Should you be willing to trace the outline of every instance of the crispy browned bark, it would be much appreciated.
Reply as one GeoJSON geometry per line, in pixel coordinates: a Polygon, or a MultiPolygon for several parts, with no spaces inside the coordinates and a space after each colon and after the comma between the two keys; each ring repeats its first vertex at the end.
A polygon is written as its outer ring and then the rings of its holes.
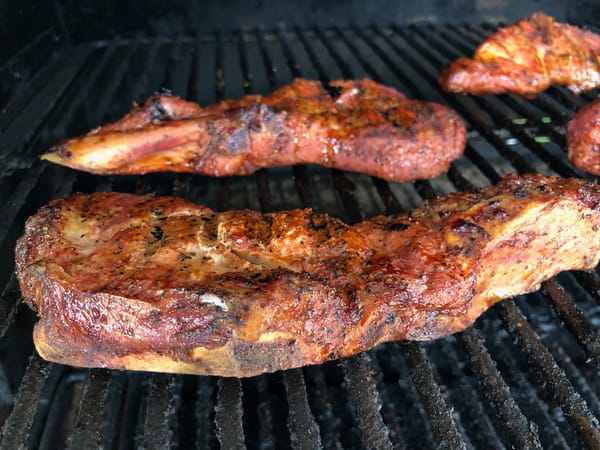
{"type": "Polygon", "coordinates": [[[499,30],[481,43],[476,50],[473,58],[459,58],[450,64],[442,73],[440,80],[441,87],[446,91],[479,95],[488,94],[514,93],[532,97],[545,90],[552,84],[566,85],[572,92],[576,93],[600,87],[600,35],[563,23],[555,22],[553,18],[541,13],[535,13],[531,17],[499,30]]]}
{"type": "Polygon", "coordinates": [[[152,97],[141,107],[137,106],[121,120],[94,130],[85,136],[71,139],[56,146],[42,158],[77,169],[100,174],[136,174],[160,171],[189,172],[213,176],[242,175],[249,174],[260,168],[309,163],[365,173],[392,181],[405,181],[429,178],[445,173],[451,162],[463,153],[466,142],[465,126],[456,111],[436,103],[407,99],[395,90],[366,79],[358,81],[339,80],[330,82],[326,89],[319,81],[296,79],[293,83],[278,89],[266,97],[251,95],[238,100],[229,100],[204,108],[176,97],[160,95],[152,97]]]}
{"type": "Polygon", "coordinates": [[[17,274],[25,301],[40,314],[34,333],[35,345],[43,358],[70,365],[235,376],[247,376],[346,357],[391,340],[429,340],[461,331],[500,299],[537,289],[542,281],[566,269],[591,269],[598,263],[600,243],[600,186],[580,180],[533,176],[509,176],[498,185],[473,192],[455,193],[429,201],[408,215],[378,216],[353,225],[305,209],[262,214],[249,210],[217,213],[181,199],[113,193],[78,195],[48,204],[28,220],[16,249],[17,274]]]}

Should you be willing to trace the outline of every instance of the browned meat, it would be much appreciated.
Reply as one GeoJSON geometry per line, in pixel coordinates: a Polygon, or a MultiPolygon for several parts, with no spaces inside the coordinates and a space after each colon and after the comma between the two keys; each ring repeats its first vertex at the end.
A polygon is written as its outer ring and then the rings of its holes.
{"type": "Polygon", "coordinates": [[[445,172],[451,162],[463,153],[466,142],[465,127],[458,115],[448,107],[434,103],[407,99],[395,90],[366,79],[358,81],[333,80],[325,89],[320,82],[298,79],[265,97],[254,95],[237,100],[228,100],[205,108],[172,96],[154,96],[141,107],[135,106],[132,111],[119,121],[99,128],[82,137],[71,139],[55,147],[42,158],[77,169],[100,174],[135,174],[160,171],[190,172],[213,176],[242,175],[249,174],[260,168],[309,163],[364,173],[397,182],[434,177],[445,172]]]}
{"type": "Polygon", "coordinates": [[[476,50],[473,59],[460,58],[451,63],[443,72],[440,79],[440,85],[445,91],[480,95],[488,94],[514,93],[532,97],[545,90],[552,84],[566,85],[573,93],[600,87],[600,35],[563,23],[555,22],[553,18],[538,12],[530,17],[500,30],[482,42],[476,50]]]}
{"type": "Polygon", "coordinates": [[[568,156],[570,160],[575,166],[592,174],[600,176],[600,99],[599,99],[579,110],[567,124],[567,138],[568,156]]]}
{"type": "Polygon", "coordinates": [[[566,269],[593,269],[600,257],[600,186],[580,180],[533,176],[509,176],[497,186],[473,192],[453,193],[426,203],[409,215],[379,216],[354,225],[306,209],[263,214],[249,210],[218,213],[176,198],[99,193],[54,201],[29,219],[16,251],[17,273],[25,301],[41,316],[34,330],[35,345],[42,357],[57,362],[80,366],[235,376],[245,376],[321,362],[358,353],[383,342],[402,339],[429,340],[463,330],[493,304],[501,299],[537,289],[542,281],[566,269]]]}

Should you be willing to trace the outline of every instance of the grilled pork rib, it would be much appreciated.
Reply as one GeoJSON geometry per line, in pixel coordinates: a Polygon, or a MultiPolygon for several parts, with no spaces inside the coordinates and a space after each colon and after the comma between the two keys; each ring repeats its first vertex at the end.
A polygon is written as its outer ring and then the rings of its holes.
{"type": "Polygon", "coordinates": [[[568,156],[571,162],[577,167],[597,176],[600,176],[600,98],[579,110],[567,124],[567,140],[568,156]]]}
{"type": "Polygon", "coordinates": [[[488,94],[514,93],[532,97],[545,90],[552,84],[565,85],[576,94],[582,91],[600,87],[600,35],[563,23],[555,22],[553,18],[541,13],[535,13],[531,17],[499,30],[481,43],[476,50],[473,59],[459,58],[453,62],[441,73],[440,82],[442,89],[451,92],[481,95],[488,94]]]}
{"type": "Polygon", "coordinates": [[[249,210],[217,213],[181,199],[113,193],[95,193],[54,201],[29,219],[16,251],[17,274],[25,300],[41,317],[34,330],[34,342],[42,358],[78,366],[235,376],[245,376],[343,358],[392,340],[429,340],[457,332],[472,324],[481,313],[501,299],[537,289],[542,281],[565,269],[593,269],[600,257],[600,186],[580,180],[529,175],[524,177],[510,176],[496,186],[472,192],[450,194],[425,203],[408,215],[380,216],[352,225],[306,209],[263,214],[249,210]]]}
{"type": "Polygon", "coordinates": [[[189,172],[213,176],[242,175],[249,174],[260,168],[309,163],[364,173],[398,182],[429,178],[445,173],[452,161],[462,155],[466,142],[466,129],[459,116],[448,107],[434,103],[407,99],[395,90],[366,79],[358,81],[334,80],[325,87],[318,81],[297,79],[292,83],[277,90],[268,96],[253,95],[237,100],[229,100],[204,108],[176,97],[160,95],[152,97],[141,107],[137,106],[121,120],[94,130],[87,135],[69,140],[56,146],[42,158],[77,169],[100,174],[136,174],[160,171],[189,172]]]}

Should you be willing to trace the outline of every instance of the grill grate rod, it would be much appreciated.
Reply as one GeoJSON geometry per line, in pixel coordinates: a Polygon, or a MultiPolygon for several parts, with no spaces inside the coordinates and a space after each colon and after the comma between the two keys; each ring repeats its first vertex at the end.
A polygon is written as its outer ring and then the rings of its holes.
{"type": "Polygon", "coordinates": [[[450,450],[466,448],[466,445],[458,431],[446,404],[440,392],[440,388],[435,379],[430,365],[424,350],[421,345],[413,342],[406,342],[397,344],[408,364],[409,371],[429,419],[439,449],[446,449],[450,450]]]}
{"type": "Polygon", "coordinates": [[[363,443],[366,448],[387,449],[392,449],[393,446],[390,440],[387,427],[384,423],[379,410],[379,395],[373,379],[371,368],[371,361],[368,353],[362,353],[342,361],[346,383],[356,409],[358,425],[362,433],[363,443]]]}
{"type": "Polygon", "coordinates": [[[175,424],[175,412],[179,402],[180,377],[170,374],[155,373],[150,376],[148,395],[148,400],[146,406],[144,428],[144,448],[166,448],[177,445],[176,438],[178,434],[172,430],[175,424]]]}
{"type": "Polygon", "coordinates": [[[507,329],[521,350],[536,369],[541,381],[546,386],[586,445],[594,449],[600,441],[600,431],[597,418],[593,416],[586,403],[574,389],[563,370],[559,367],[549,351],[543,344],[540,338],[532,329],[521,312],[513,301],[509,300],[499,303],[495,308],[507,329]]]}
{"type": "Polygon", "coordinates": [[[575,303],[571,297],[555,279],[551,279],[542,284],[542,289],[557,315],[580,345],[585,351],[588,358],[589,362],[600,368],[600,336],[575,303]]]}
{"type": "Polygon", "coordinates": [[[301,369],[293,369],[282,372],[283,382],[287,393],[289,409],[288,426],[292,448],[300,450],[310,450],[319,448],[323,448],[320,435],[320,430],[313,416],[308,403],[305,380],[301,369]]]}
{"type": "Polygon", "coordinates": [[[76,449],[81,448],[99,448],[102,436],[103,414],[108,392],[108,386],[111,379],[111,373],[107,370],[91,370],[83,388],[83,393],[77,417],[74,428],[68,439],[68,447],[76,449]]]}
{"type": "Polygon", "coordinates": [[[41,359],[35,351],[30,358],[29,365],[14,400],[14,407],[4,424],[1,431],[0,442],[0,448],[11,449],[25,448],[29,447],[29,441],[31,428],[42,391],[55,365],[41,359]]]}
{"type": "Polygon", "coordinates": [[[246,447],[242,422],[243,411],[241,381],[236,378],[219,378],[218,382],[217,403],[215,407],[215,417],[217,437],[222,449],[245,449],[246,447]]]}
{"type": "Polygon", "coordinates": [[[533,424],[529,422],[511,395],[507,385],[486,348],[482,338],[473,328],[469,328],[456,337],[461,342],[469,356],[468,362],[478,376],[480,383],[484,388],[483,392],[494,412],[506,429],[513,445],[518,448],[542,448],[537,432],[533,424]]]}

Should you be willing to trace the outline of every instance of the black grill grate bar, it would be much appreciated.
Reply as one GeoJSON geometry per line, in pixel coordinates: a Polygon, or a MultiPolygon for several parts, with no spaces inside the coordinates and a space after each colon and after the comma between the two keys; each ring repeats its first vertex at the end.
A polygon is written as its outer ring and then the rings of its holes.
{"type": "MultiPolygon", "coordinates": [[[[558,426],[555,418],[550,415],[547,405],[542,402],[535,387],[531,383],[516,361],[516,356],[512,351],[509,343],[501,342],[495,347],[494,352],[496,359],[502,364],[503,372],[513,388],[515,392],[515,397],[519,399],[520,408],[530,417],[535,417],[535,423],[542,445],[546,447],[550,445],[560,448],[569,448],[564,436],[558,426]]],[[[497,324],[498,332],[500,332],[500,324],[497,324]]]]}
{"type": "Polygon", "coordinates": [[[455,449],[466,448],[466,444],[463,439],[458,430],[447,405],[442,396],[440,391],[440,387],[434,377],[433,372],[424,350],[420,344],[412,342],[404,342],[406,343],[397,344],[408,364],[408,369],[429,419],[431,427],[439,449],[455,449]]]}
{"type": "Polygon", "coordinates": [[[108,392],[105,400],[106,406],[106,411],[102,428],[100,442],[97,448],[115,448],[114,444],[117,434],[117,425],[121,425],[121,414],[123,413],[122,402],[124,392],[127,378],[125,373],[120,371],[115,371],[110,373],[109,382],[107,388],[108,392]]]}
{"type": "Polygon", "coordinates": [[[84,385],[82,396],[77,417],[73,431],[68,440],[68,447],[76,449],[81,448],[95,448],[99,447],[101,441],[104,409],[108,393],[108,386],[111,379],[111,373],[107,370],[91,370],[84,385]]]}
{"type": "Polygon", "coordinates": [[[306,387],[303,374],[301,369],[294,369],[283,372],[283,381],[287,395],[289,409],[288,422],[288,426],[292,448],[300,450],[304,449],[308,450],[322,448],[322,444],[320,434],[320,430],[311,411],[308,403],[306,387]]]}
{"type": "Polygon", "coordinates": [[[509,435],[511,442],[516,448],[542,448],[536,430],[522,412],[512,396],[507,385],[486,348],[482,338],[472,327],[456,336],[469,356],[468,362],[477,375],[482,386],[484,395],[509,435]]]}
{"type": "Polygon", "coordinates": [[[3,338],[8,328],[13,322],[18,308],[20,304],[21,296],[18,282],[15,273],[13,272],[10,277],[0,296],[0,341],[3,338]]]}
{"type": "Polygon", "coordinates": [[[144,428],[144,448],[164,448],[175,447],[177,443],[177,434],[174,430],[175,424],[176,410],[180,398],[179,393],[181,377],[170,374],[155,373],[151,375],[149,383],[148,398],[146,405],[144,428]]]}
{"type": "Polygon", "coordinates": [[[597,418],[600,417],[600,401],[597,392],[600,392],[598,388],[600,383],[595,378],[590,380],[586,379],[579,369],[573,364],[571,355],[566,354],[565,350],[559,346],[553,346],[552,349],[555,357],[560,366],[565,372],[573,384],[577,391],[585,400],[589,407],[597,418]]]}
{"type": "Polygon", "coordinates": [[[217,437],[222,448],[227,449],[242,449],[246,448],[243,426],[243,419],[242,392],[240,379],[235,378],[220,378],[218,382],[217,403],[215,407],[215,417],[217,437]]]}
{"type": "Polygon", "coordinates": [[[581,347],[585,350],[589,362],[600,368],[600,336],[597,331],[588,320],[577,306],[571,296],[565,292],[564,288],[560,285],[556,279],[552,279],[542,283],[542,291],[545,293],[557,315],[577,341],[581,347]]]}
{"type": "Polygon", "coordinates": [[[600,441],[600,431],[597,418],[593,416],[586,403],[574,389],[563,370],[558,366],[552,355],[542,342],[539,337],[533,330],[513,300],[507,300],[498,304],[495,309],[499,314],[505,326],[516,342],[519,348],[535,368],[540,380],[552,395],[561,408],[571,424],[580,436],[585,444],[594,449],[600,441]]]}
{"type": "Polygon", "coordinates": [[[592,296],[596,303],[600,304],[600,274],[595,270],[588,271],[580,271],[573,274],[576,279],[580,285],[584,287],[587,292],[592,296]]]}
{"type": "MultiPolygon", "coordinates": [[[[565,155],[557,155],[546,150],[543,145],[528,133],[521,127],[514,124],[511,117],[513,115],[505,104],[497,98],[491,96],[477,97],[473,96],[472,100],[482,108],[488,111],[493,111],[493,116],[498,122],[501,127],[507,129],[531,150],[549,164],[550,167],[558,173],[570,176],[577,176],[578,174],[566,160],[565,155]]],[[[430,36],[424,35],[421,27],[412,27],[412,44],[420,50],[422,54],[426,54],[429,61],[436,61],[440,67],[445,65],[454,57],[460,56],[460,52],[455,50],[448,56],[444,56],[439,51],[446,47],[446,41],[439,39],[435,36],[430,36]],[[433,47],[435,42],[436,48],[433,47]]],[[[535,118],[536,125],[548,129],[547,125],[542,122],[540,118],[535,118]]],[[[464,100],[458,97],[457,100],[464,100]]],[[[520,111],[521,115],[525,112],[520,111]]]]}
{"type": "Polygon", "coordinates": [[[380,413],[380,403],[378,391],[372,375],[371,366],[371,361],[368,353],[361,353],[349,359],[342,361],[346,383],[356,409],[358,425],[362,433],[363,443],[366,448],[389,449],[393,448],[389,435],[387,427],[384,423],[380,413]]]}
{"type": "Polygon", "coordinates": [[[30,431],[39,401],[42,390],[50,374],[51,370],[54,366],[50,363],[43,360],[35,352],[30,358],[29,365],[14,400],[14,407],[2,428],[0,442],[0,448],[11,449],[29,448],[28,440],[30,435],[30,431]]]}
{"type": "Polygon", "coordinates": [[[454,379],[460,380],[458,388],[449,390],[449,400],[455,409],[455,413],[460,414],[462,422],[466,424],[470,424],[473,428],[472,432],[464,434],[466,438],[467,434],[475,448],[504,449],[503,445],[491,419],[487,412],[476,388],[475,383],[467,374],[457,352],[454,345],[451,344],[449,339],[443,339],[440,343],[442,353],[445,357],[451,374],[454,379]]]}

